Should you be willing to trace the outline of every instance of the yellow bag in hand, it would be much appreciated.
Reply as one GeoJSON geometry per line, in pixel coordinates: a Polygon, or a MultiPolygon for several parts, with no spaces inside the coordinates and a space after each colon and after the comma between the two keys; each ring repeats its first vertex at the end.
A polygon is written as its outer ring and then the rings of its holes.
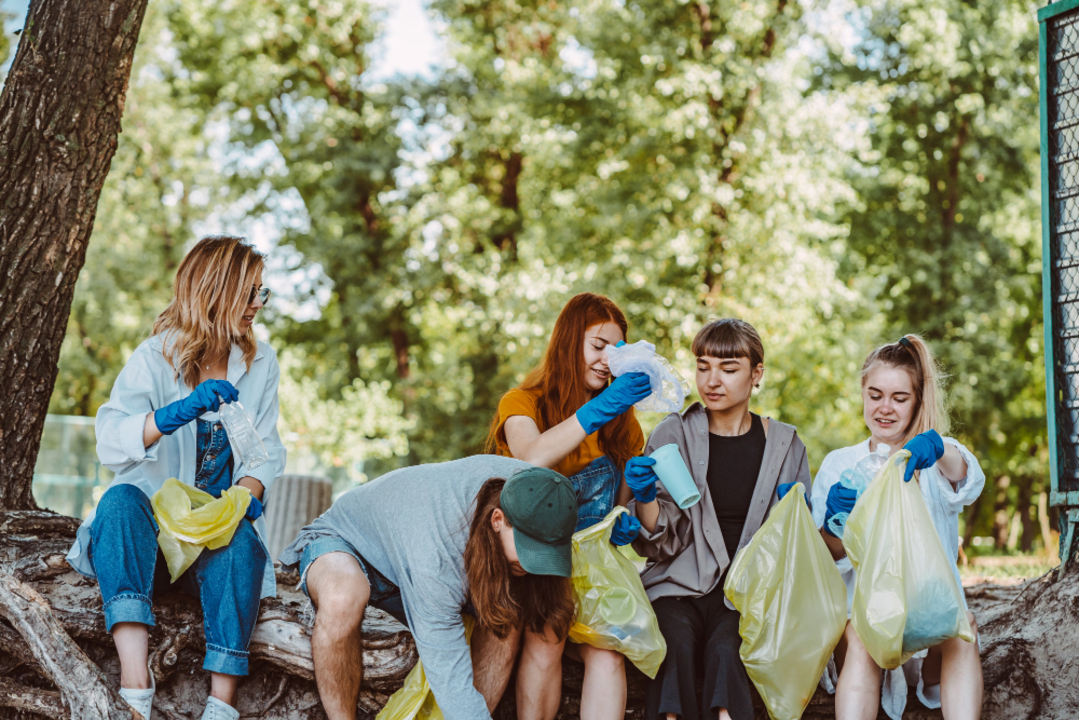
{"type": "Polygon", "coordinates": [[[870,655],[879,666],[886,669],[897,668],[917,652],[950,638],[959,637],[972,642],[973,635],[967,616],[963,596],[916,481],[904,482],[902,477],[910,451],[900,451],[886,463],[860,498],[847,520],[843,543],[857,574],[851,614],[851,623],[870,655]]]}
{"type": "Polygon", "coordinates": [[[159,526],[158,543],[166,560],[172,582],[176,581],[195,561],[204,548],[217,549],[229,545],[239,522],[243,519],[251,500],[250,490],[241,486],[232,486],[216,499],[210,494],[171,478],[150,498],[155,518],[159,526]]]}
{"type": "MultiPolygon", "coordinates": [[[[402,687],[392,695],[388,702],[376,716],[376,720],[445,720],[426,679],[421,660],[417,663],[406,678],[402,687]]],[[[466,637],[466,641],[470,642],[475,619],[468,615],[463,615],[466,637]]]]}
{"type": "Polygon", "coordinates": [[[843,634],[847,620],[847,595],[844,583],[806,505],[804,487],[798,482],[771,511],[768,518],[747,546],[738,552],[727,574],[723,592],[740,613],[739,632],[742,639],[739,655],[773,720],[798,720],[812,697],[835,646],[843,634]]]}
{"type": "Polygon", "coordinates": [[[611,530],[617,516],[627,510],[616,506],[604,520],[573,535],[573,556],[572,579],[577,598],[577,617],[569,632],[569,639],[575,642],[622,653],[647,676],[654,679],[666,655],[666,643],[659,629],[658,622],[637,571],[632,562],[618,551],[610,542],[611,530]]]}

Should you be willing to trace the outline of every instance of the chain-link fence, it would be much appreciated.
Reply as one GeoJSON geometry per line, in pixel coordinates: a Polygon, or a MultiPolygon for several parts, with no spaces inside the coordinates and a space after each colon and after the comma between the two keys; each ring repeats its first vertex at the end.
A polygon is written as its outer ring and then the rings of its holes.
{"type": "Polygon", "coordinates": [[[1054,333],[1052,353],[1055,376],[1057,411],[1057,434],[1059,491],[1064,492],[1079,489],[1079,12],[1072,12],[1049,20],[1047,30],[1047,88],[1048,114],[1050,217],[1051,288],[1054,333]]]}

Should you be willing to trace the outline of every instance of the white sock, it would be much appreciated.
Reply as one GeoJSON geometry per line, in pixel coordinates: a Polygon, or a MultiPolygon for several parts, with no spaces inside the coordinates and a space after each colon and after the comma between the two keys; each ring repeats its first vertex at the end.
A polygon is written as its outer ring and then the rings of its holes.
{"type": "Polygon", "coordinates": [[[150,688],[144,689],[131,689],[120,687],[118,693],[122,699],[143,716],[144,720],[151,720],[151,715],[152,703],[156,689],[156,683],[152,668],[148,661],[148,667],[150,683],[150,688]]]}
{"type": "Polygon", "coordinates": [[[130,689],[121,687],[119,690],[119,696],[141,715],[146,720],[150,720],[152,704],[155,693],[155,688],[141,689],[130,689]]]}
{"type": "Polygon", "coordinates": [[[239,716],[239,711],[226,703],[212,696],[209,696],[206,707],[202,716],[201,720],[238,720],[239,716]]]}

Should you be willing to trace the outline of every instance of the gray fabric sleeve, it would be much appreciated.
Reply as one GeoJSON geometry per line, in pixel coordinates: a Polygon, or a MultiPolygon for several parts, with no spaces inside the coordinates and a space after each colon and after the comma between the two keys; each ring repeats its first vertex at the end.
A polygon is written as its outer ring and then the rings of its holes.
{"type": "Polygon", "coordinates": [[[490,720],[491,716],[484,698],[474,687],[472,663],[460,607],[455,607],[453,601],[454,591],[435,577],[420,575],[401,588],[403,603],[429,685],[446,720],[490,720]]]}

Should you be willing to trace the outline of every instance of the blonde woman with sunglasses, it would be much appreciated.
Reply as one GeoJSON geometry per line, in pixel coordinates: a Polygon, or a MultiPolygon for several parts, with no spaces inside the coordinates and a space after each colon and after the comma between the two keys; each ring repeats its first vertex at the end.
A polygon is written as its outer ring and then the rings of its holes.
{"type": "Polygon", "coordinates": [[[248,673],[248,648],[261,598],[276,595],[272,561],[266,548],[263,508],[274,480],[283,473],[286,453],[277,432],[279,367],[273,348],[255,338],[252,323],[270,295],[262,285],[263,255],[237,236],[210,236],[198,241],[178,268],[173,299],[154,323],[152,335],[137,348],[114,383],[109,401],[99,409],[95,423],[99,460],[117,475],[81,528],[67,559],[77,571],[99,581],[107,630],[112,634],[121,664],[120,695],[146,719],[150,720],[155,681],[147,666],[149,629],[154,626],[153,600],[178,589],[201,600],[206,639],[205,669],[211,672],[211,689],[202,720],[237,720],[233,697],[240,677],[248,673]],[[248,488],[253,501],[228,547],[203,551],[193,565],[173,583],[156,541],[157,527],[149,499],[172,477],[217,496],[234,484],[248,488]],[[251,469],[235,458],[217,413],[221,404],[240,400],[268,452],[269,461],[251,469]]]}

